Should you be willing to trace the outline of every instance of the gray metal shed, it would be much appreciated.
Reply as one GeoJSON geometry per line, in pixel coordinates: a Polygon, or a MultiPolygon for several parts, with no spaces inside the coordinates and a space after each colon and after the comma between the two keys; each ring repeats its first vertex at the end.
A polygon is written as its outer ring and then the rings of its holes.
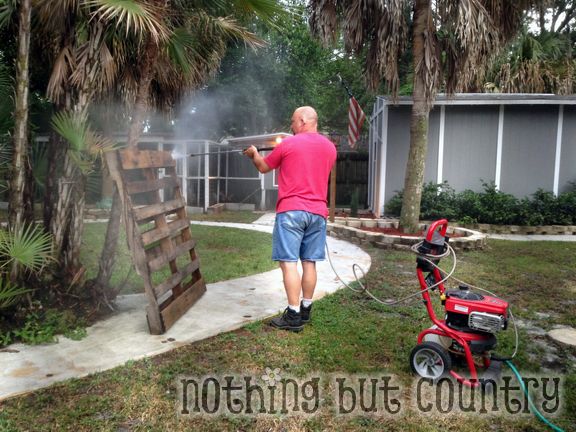
{"type": "MultiPolygon", "coordinates": [[[[494,182],[499,190],[520,197],[528,196],[540,188],[559,194],[568,188],[570,182],[576,182],[576,96],[558,96],[546,94],[458,94],[450,98],[445,95],[438,95],[430,115],[428,138],[428,148],[424,181],[440,183],[445,181],[457,191],[468,189],[478,191],[482,189],[482,182],[494,182]]],[[[383,214],[384,204],[399,190],[403,189],[410,135],[411,98],[401,97],[396,104],[388,97],[376,97],[369,133],[369,150],[370,154],[368,200],[371,210],[378,215],[383,214]]]]}

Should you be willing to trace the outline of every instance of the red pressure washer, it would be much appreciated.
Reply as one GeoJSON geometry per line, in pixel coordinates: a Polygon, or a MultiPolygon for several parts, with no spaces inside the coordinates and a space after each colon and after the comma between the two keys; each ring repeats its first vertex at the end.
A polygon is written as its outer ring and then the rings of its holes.
{"type": "MultiPolygon", "coordinates": [[[[509,304],[484,288],[473,287],[489,296],[470,290],[468,285],[452,276],[456,266],[456,255],[450,246],[447,234],[448,220],[442,219],[431,224],[424,239],[410,248],[417,254],[417,275],[420,286],[420,293],[433,326],[420,332],[417,344],[409,355],[412,371],[424,378],[435,380],[450,375],[464,385],[475,388],[481,386],[485,390],[498,382],[503,362],[509,367],[516,377],[534,415],[545,424],[557,432],[565,432],[561,428],[547,420],[534,404],[520,374],[511,361],[516,355],[519,343],[518,332],[509,304]],[[509,357],[501,357],[490,352],[496,347],[497,341],[495,335],[508,327],[509,317],[515,331],[516,339],[514,353],[509,357]],[[441,302],[445,309],[445,320],[437,319],[429,292],[438,289],[441,302]],[[453,254],[453,268],[448,273],[438,267],[439,261],[450,254],[453,254]],[[452,369],[453,363],[465,363],[470,373],[470,378],[465,378],[452,369]],[[458,290],[446,290],[443,283],[451,277],[460,283],[458,290]],[[482,369],[482,376],[479,378],[478,367],[482,369]],[[479,360],[483,364],[477,365],[475,360],[479,360]]],[[[326,243],[327,255],[331,266],[338,279],[352,291],[360,293],[364,292],[376,301],[386,306],[395,306],[419,294],[415,293],[400,299],[383,301],[373,295],[359,279],[357,271],[365,278],[365,273],[358,264],[353,265],[353,273],[361,289],[355,289],[345,282],[337,273],[330,257],[330,253],[326,243]]]]}
{"type": "Polygon", "coordinates": [[[422,331],[418,337],[418,345],[411,351],[410,362],[412,371],[425,378],[436,379],[449,374],[463,384],[472,387],[476,387],[499,375],[503,363],[490,353],[497,345],[496,334],[508,327],[508,303],[501,299],[471,291],[467,285],[461,284],[457,290],[445,290],[443,277],[437,265],[441,258],[447,256],[449,252],[447,232],[448,222],[445,218],[430,224],[425,239],[415,247],[414,251],[418,254],[416,270],[423,300],[429,316],[434,325],[422,331]],[[440,319],[436,316],[432,303],[430,292],[437,289],[439,293],[441,302],[445,309],[445,319],[440,319]],[[451,365],[459,359],[464,359],[470,373],[469,379],[462,376],[453,370],[451,365]],[[485,370],[480,380],[477,365],[485,370]],[[475,363],[479,358],[481,365],[475,363]]]}

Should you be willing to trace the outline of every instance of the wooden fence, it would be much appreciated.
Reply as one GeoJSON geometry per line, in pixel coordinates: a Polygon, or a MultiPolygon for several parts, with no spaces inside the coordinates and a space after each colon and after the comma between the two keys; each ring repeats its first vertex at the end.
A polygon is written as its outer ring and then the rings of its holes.
{"type": "Polygon", "coordinates": [[[358,200],[359,208],[366,208],[368,204],[368,169],[369,157],[367,153],[344,153],[338,153],[336,172],[336,205],[348,207],[351,203],[354,190],[358,190],[358,200]]]}

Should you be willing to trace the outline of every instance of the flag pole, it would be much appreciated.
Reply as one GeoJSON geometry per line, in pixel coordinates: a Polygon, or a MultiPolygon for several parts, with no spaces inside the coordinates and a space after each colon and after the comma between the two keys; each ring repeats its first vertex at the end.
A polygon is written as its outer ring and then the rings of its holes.
{"type": "Polygon", "coordinates": [[[337,76],[341,84],[345,89],[349,97],[352,98],[354,97],[352,93],[346,83],[342,78],[339,72],[338,71],[337,76]]]}

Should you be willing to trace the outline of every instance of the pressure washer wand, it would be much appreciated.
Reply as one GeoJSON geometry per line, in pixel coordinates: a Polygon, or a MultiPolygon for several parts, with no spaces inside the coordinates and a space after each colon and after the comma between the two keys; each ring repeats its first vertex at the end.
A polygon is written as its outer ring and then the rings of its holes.
{"type": "MultiPolygon", "coordinates": [[[[223,151],[219,151],[200,153],[196,153],[188,154],[187,157],[194,157],[208,155],[217,154],[238,153],[244,152],[247,148],[243,149],[242,149],[223,151]]],[[[273,147],[264,147],[260,148],[257,148],[258,152],[265,151],[271,151],[275,148],[273,147]]]]}

